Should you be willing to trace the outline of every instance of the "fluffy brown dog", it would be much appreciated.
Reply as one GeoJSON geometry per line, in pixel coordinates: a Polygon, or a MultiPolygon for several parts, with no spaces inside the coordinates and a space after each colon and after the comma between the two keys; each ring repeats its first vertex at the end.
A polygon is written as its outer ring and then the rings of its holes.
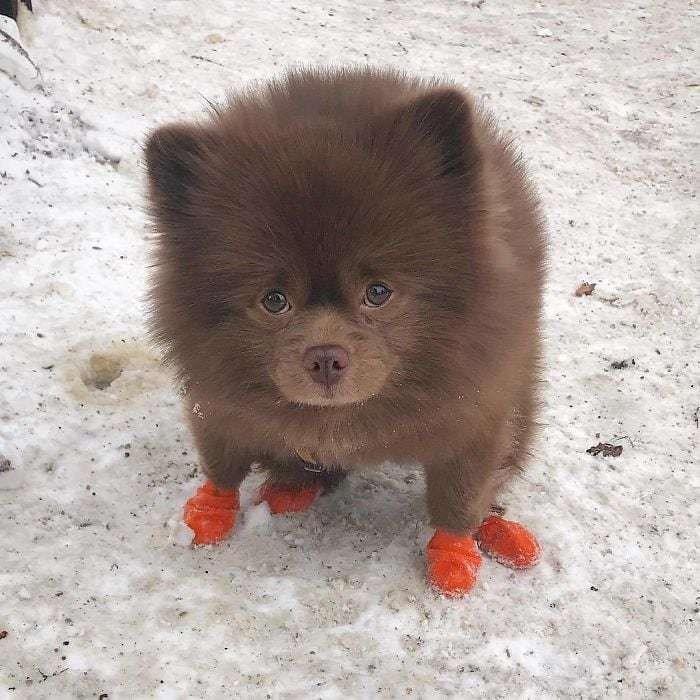
{"type": "MultiPolygon", "coordinates": [[[[539,321],[545,245],[538,205],[515,152],[468,95],[453,86],[407,78],[391,70],[305,70],[234,97],[202,122],[165,126],[152,133],[146,149],[152,213],[159,235],[152,295],[154,335],[186,384],[194,436],[215,498],[236,490],[254,462],[270,471],[263,497],[277,511],[298,510],[349,470],[388,461],[424,464],[429,515],[440,536],[429,552],[432,581],[448,594],[470,589],[476,574],[472,534],[502,561],[509,557],[478,534],[499,487],[524,465],[532,433],[540,344],[539,321]]],[[[194,507],[206,512],[205,494],[194,507]]]]}

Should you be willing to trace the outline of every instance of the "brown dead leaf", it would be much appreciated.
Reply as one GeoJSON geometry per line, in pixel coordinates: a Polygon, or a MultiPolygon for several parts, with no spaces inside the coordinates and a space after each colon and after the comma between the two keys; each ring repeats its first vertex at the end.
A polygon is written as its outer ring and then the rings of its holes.
{"type": "Polygon", "coordinates": [[[583,281],[578,287],[575,292],[576,297],[586,296],[590,296],[593,292],[597,284],[583,281]]]}
{"type": "Polygon", "coordinates": [[[586,452],[594,456],[601,454],[606,457],[616,457],[620,456],[623,450],[623,445],[614,445],[610,443],[605,443],[599,442],[598,444],[587,449],[586,452]]]}

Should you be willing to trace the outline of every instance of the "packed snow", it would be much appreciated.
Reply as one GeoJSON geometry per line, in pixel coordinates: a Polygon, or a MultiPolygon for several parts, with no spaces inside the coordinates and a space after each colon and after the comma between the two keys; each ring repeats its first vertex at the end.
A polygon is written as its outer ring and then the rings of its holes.
{"type": "Polygon", "coordinates": [[[34,0],[34,14],[22,11],[19,24],[23,45],[42,73],[38,86],[26,90],[0,72],[0,696],[9,698],[288,697],[690,698],[699,696],[698,453],[698,209],[695,197],[698,158],[697,11],[684,0],[595,2],[398,1],[192,2],[34,0]],[[143,330],[150,231],[144,213],[143,139],[147,130],[170,119],[196,117],[210,100],[297,62],[390,64],[420,74],[449,76],[478,94],[522,144],[548,216],[552,245],[545,311],[547,350],[541,436],[529,471],[502,499],[508,514],[539,534],[543,561],[531,571],[514,572],[486,559],[476,588],[463,600],[447,600],[425,586],[423,550],[430,535],[419,468],[394,465],[355,475],[306,514],[277,517],[252,500],[259,474],[245,483],[241,520],[232,538],[218,547],[191,548],[180,510],[202,478],[174,385],[143,330]],[[623,446],[618,457],[585,452],[600,442],[623,446]],[[590,295],[573,293],[583,281],[597,284],[590,295]]]}

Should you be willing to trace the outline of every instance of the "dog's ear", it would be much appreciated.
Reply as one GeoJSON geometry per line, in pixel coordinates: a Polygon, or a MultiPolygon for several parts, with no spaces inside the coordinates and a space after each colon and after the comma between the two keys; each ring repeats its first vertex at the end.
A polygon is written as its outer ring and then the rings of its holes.
{"type": "Polygon", "coordinates": [[[189,194],[196,185],[198,164],[202,159],[206,145],[201,127],[175,124],[158,128],[150,134],[145,147],[145,159],[153,203],[157,206],[175,209],[186,207],[189,194]]]}
{"type": "Polygon", "coordinates": [[[402,130],[407,129],[435,148],[439,156],[440,174],[447,177],[459,178],[472,173],[478,168],[480,159],[479,150],[473,136],[473,108],[467,97],[458,90],[453,88],[438,88],[420,97],[400,109],[395,122],[402,130]]]}

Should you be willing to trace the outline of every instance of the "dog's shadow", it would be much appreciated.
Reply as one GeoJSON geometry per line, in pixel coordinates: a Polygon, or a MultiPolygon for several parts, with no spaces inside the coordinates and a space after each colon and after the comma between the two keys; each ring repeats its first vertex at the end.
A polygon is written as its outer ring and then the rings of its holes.
{"type": "MultiPolygon", "coordinates": [[[[385,464],[381,469],[353,474],[331,493],[318,499],[306,513],[277,516],[263,518],[243,512],[243,525],[228,541],[228,550],[240,564],[250,564],[251,559],[264,567],[265,560],[274,563],[271,573],[282,571],[287,575],[303,578],[318,574],[318,568],[350,576],[358,568],[374,568],[375,563],[387,569],[382,560],[390,559],[393,564],[409,566],[414,560],[427,519],[424,497],[424,480],[420,467],[385,464]]],[[[250,503],[257,484],[252,480],[243,487],[242,500],[250,503]]]]}

